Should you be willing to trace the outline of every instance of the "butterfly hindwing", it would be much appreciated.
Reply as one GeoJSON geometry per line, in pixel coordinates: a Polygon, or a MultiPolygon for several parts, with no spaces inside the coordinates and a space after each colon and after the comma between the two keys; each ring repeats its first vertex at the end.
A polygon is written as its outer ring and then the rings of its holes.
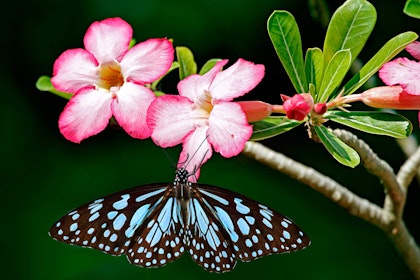
{"type": "Polygon", "coordinates": [[[183,224],[180,209],[180,205],[174,194],[175,190],[172,188],[167,190],[168,194],[162,200],[157,202],[158,205],[143,223],[138,230],[138,238],[133,242],[132,247],[128,250],[127,257],[132,264],[144,267],[156,267],[163,266],[170,262],[174,261],[182,255],[184,251],[183,228],[183,224]]]}
{"type": "Polygon", "coordinates": [[[203,200],[199,196],[193,195],[189,202],[189,226],[186,234],[188,242],[187,243],[187,247],[190,254],[194,261],[205,269],[212,272],[224,272],[232,270],[236,263],[236,256],[228,236],[222,229],[222,225],[211,210],[203,204],[203,200]]]}
{"type": "Polygon", "coordinates": [[[242,261],[250,261],[267,255],[283,253],[299,250],[309,246],[310,240],[296,224],[286,217],[272,209],[244,196],[234,192],[214,186],[204,185],[199,184],[196,190],[197,196],[201,196],[204,203],[219,221],[222,226],[220,230],[225,232],[232,243],[233,249],[238,259],[242,261]]]}

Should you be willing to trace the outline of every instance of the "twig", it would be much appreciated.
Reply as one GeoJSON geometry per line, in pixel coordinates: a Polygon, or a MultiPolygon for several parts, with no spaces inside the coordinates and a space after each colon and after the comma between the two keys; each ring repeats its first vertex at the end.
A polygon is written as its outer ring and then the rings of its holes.
{"type": "Polygon", "coordinates": [[[420,174],[420,147],[418,147],[416,151],[412,153],[410,157],[408,159],[401,167],[397,175],[397,180],[400,185],[405,189],[407,189],[409,185],[416,175],[420,174]]]}

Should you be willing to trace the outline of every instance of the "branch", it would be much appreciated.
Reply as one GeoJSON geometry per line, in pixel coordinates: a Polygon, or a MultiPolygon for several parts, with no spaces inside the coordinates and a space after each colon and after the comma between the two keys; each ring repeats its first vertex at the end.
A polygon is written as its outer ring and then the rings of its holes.
{"type": "Polygon", "coordinates": [[[244,154],[303,183],[308,185],[328,198],[346,209],[352,214],[376,225],[381,228],[387,224],[393,217],[376,205],[363,198],[356,195],[340,184],[329,177],[322,174],[312,168],[306,166],[287,157],[280,153],[274,151],[257,142],[247,142],[243,151],[244,154]]]}
{"type": "Polygon", "coordinates": [[[384,186],[386,191],[386,195],[384,203],[384,210],[394,214],[398,220],[402,218],[403,209],[405,204],[405,199],[406,195],[405,191],[398,183],[394,172],[388,163],[378,157],[364,141],[359,139],[353,134],[345,130],[336,129],[334,132],[339,138],[354,149],[359,154],[362,163],[367,171],[378,177],[384,186]]]}

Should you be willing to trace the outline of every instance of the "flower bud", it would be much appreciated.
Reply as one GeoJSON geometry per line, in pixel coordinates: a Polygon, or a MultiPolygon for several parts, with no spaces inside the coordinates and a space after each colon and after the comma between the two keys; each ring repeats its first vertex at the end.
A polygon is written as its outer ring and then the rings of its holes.
{"type": "Polygon", "coordinates": [[[406,110],[420,110],[420,95],[416,95],[405,92],[401,86],[382,86],[370,89],[366,91],[361,94],[361,99],[363,103],[369,106],[376,108],[386,108],[406,110]]]}
{"type": "Polygon", "coordinates": [[[240,105],[242,109],[242,110],[245,114],[248,122],[255,122],[263,119],[271,115],[272,111],[272,105],[261,101],[237,101],[239,102],[235,102],[240,105]]]}
{"type": "Polygon", "coordinates": [[[327,111],[327,107],[326,103],[319,103],[315,104],[313,109],[314,113],[321,116],[327,111]]]}
{"type": "Polygon", "coordinates": [[[311,95],[307,93],[302,93],[304,94],[297,94],[292,97],[282,96],[282,99],[285,100],[283,106],[283,107],[286,112],[286,116],[290,119],[294,119],[300,121],[302,121],[311,111],[314,105],[314,103],[313,99],[311,95]]]}

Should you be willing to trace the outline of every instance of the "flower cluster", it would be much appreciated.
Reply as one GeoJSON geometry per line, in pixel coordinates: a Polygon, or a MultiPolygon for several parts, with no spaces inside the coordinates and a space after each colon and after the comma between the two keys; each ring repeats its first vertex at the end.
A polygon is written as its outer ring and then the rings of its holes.
{"type": "MultiPolygon", "coordinates": [[[[104,130],[111,117],[132,137],[142,139],[150,137],[161,147],[168,147],[183,143],[183,149],[179,161],[179,165],[187,165],[188,170],[196,175],[194,179],[198,178],[199,167],[211,157],[213,149],[225,157],[235,156],[241,151],[252,133],[252,126],[248,123],[248,119],[255,120],[255,113],[259,114],[257,118],[265,118],[267,114],[261,115],[261,109],[256,112],[255,107],[261,108],[261,103],[237,103],[232,100],[249,92],[261,81],[264,75],[264,67],[241,59],[225,70],[221,69],[229,62],[225,59],[217,63],[210,71],[203,75],[192,75],[179,82],[178,87],[179,95],[164,95],[157,98],[148,85],[162,77],[169,70],[174,58],[174,50],[171,42],[166,39],[150,39],[129,48],[133,32],[131,26],[121,18],[113,18],[93,23],[88,29],[84,38],[84,49],[70,49],[61,54],[55,62],[51,81],[55,88],[73,95],[59,118],[59,129],[66,139],[77,143],[104,130]]],[[[271,113],[271,107],[266,105],[265,112],[271,113]]]]}
{"type": "MultiPolygon", "coordinates": [[[[253,132],[251,123],[264,119],[273,112],[285,114],[289,119],[300,121],[309,120],[310,125],[319,125],[326,121],[323,116],[329,108],[343,107],[351,102],[361,101],[370,106],[380,108],[407,109],[420,109],[420,62],[403,58],[399,58],[384,65],[379,74],[381,78],[388,86],[373,88],[362,93],[343,96],[339,95],[326,103],[316,103],[310,93],[302,93],[292,96],[280,95],[284,105],[273,105],[258,101],[234,101],[235,98],[242,96],[256,87],[265,75],[265,66],[240,59],[224,70],[229,60],[220,60],[203,75],[191,74],[179,82],[177,88],[178,94],[167,94],[157,97],[151,88],[172,68],[174,57],[174,49],[171,41],[165,38],[150,39],[130,47],[133,31],[130,25],[120,18],[111,18],[93,23],[88,29],[84,37],[84,48],[70,49],[61,54],[54,63],[52,82],[54,88],[72,96],[59,118],[59,129],[66,139],[77,143],[104,130],[112,117],[131,137],[142,139],[150,137],[160,147],[169,147],[182,144],[182,151],[177,164],[188,169],[192,182],[199,177],[199,169],[212,155],[214,150],[226,158],[240,154],[253,132]]],[[[420,61],[420,42],[414,42],[407,47],[408,52],[420,61]]]]}

